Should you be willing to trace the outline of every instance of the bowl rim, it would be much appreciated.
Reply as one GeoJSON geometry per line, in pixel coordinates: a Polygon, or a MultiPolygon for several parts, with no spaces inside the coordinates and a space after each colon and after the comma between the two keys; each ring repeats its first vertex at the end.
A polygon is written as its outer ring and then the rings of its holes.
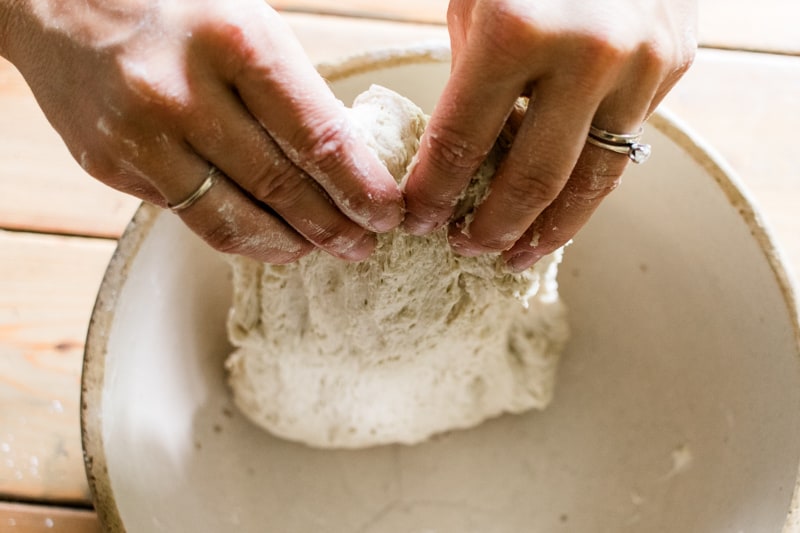
{"type": "MultiPolygon", "coordinates": [[[[112,488],[105,452],[102,427],[102,405],[107,343],[114,315],[118,287],[122,286],[142,244],[163,210],[152,204],[142,202],[124,231],[110,260],[99,289],[91,316],[85,344],[81,381],[80,424],[85,470],[96,512],[103,527],[110,533],[126,533],[112,488]]],[[[747,225],[765,257],[778,284],[793,327],[796,352],[800,358],[800,316],[794,282],[771,233],[754,202],[736,174],[714,149],[707,145],[680,120],[665,109],[659,108],[646,122],[677,145],[711,176],[747,225]]],[[[450,61],[450,50],[446,43],[426,42],[415,45],[371,49],[336,61],[317,64],[317,70],[329,83],[371,71],[409,64],[440,63],[450,61]]],[[[784,533],[800,533],[800,476],[798,476],[783,529],[784,533]]]]}

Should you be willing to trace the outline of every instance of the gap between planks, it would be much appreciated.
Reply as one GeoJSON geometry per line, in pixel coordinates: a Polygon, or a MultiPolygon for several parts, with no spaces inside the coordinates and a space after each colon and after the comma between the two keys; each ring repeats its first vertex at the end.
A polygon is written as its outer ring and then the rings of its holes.
{"type": "Polygon", "coordinates": [[[102,533],[102,529],[94,512],[87,510],[79,510],[57,507],[6,502],[0,501],[0,531],[11,533],[102,533]]]}

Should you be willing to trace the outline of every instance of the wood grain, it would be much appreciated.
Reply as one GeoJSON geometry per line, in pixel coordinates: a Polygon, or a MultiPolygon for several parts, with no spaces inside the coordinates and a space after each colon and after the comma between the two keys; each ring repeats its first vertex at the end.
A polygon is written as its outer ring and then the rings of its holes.
{"type": "Polygon", "coordinates": [[[0,384],[0,494],[13,498],[89,504],[90,498],[84,472],[79,423],[79,392],[84,339],[95,296],[105,268],[115,246],[114,241],[69,237],[0,232],[0,384]]]}
{"type": "Polygon", "coordinates": [[[58,233],[115,236],[119,235],[139,202],[134,199],[109,188],[89,177],[71,156],[56,132],[51,128],[22,77],[11,64],[0,58],[0,176],[0,227],[58,233]]]}
{"type": "Polygon", "coordinates": [[[448,0],[405,0],[401,2],[395,2],[376,0],[341,0],[334,2],[327,0],[270,0],[269,4],[279,10],[305,13],[330,14],[349,17],[383,19],[388,20],[414,22],[422,22],[436,24],[445,24],[448,0]]]}
{"type": "Polygon", "coordinates": [[[284,17],[288,22],[304,47],[312,61],[316,63],[335,60],[346,56],[364,52],[371,49],[393,47],[429,41],[450,42],[445,27],[420,24],[403,23],[327,16],[321,16],[285,13],[284,17]]]}
{"type": "Polygon", "coordinates": [[[768,52],[800,56],[800,32],[797,25],[800,20],[800,3],[796,0],[699,0],[699,39],[702,46],[728,49],[768,52]]]}
{"type": "MultiPolygon", "coordinates": [[[[754,50],[787,54],[800,55],[800,33],[797,29],[797,23],[800,19],[800,2],[794,0],[699,0],[699,41],[702,46],[732,49],[754,50]]],[[[337,14],[343,16],[384,18],[390,20],[424,22],[438,24],[445,24],[448,0],[408,0],[401,2],[386,2],[371,0],[340,0],[336,2],[325,0],[273,0],[269,3],[280,10],[337,14]]]]}
{"type": "Polygon", "coordinates": [[[86,511],[47,506],[17,504],[0,502],[0,531],[10,533],[102,533],[101,527],[94,513],[90,511],[86,511]]]}

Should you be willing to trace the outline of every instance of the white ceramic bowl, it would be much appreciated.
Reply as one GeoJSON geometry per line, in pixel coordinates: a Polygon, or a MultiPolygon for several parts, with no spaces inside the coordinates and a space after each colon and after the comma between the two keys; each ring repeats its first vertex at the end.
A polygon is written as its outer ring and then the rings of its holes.
{"type": "MultiPolygon", "coordinates": [[[[83,430],[88,473],[100,516],[111,532],[449,533],[596,532],[739,532],[799,531],[792,501],[800,455],[800,331],[793,294],[774,247],[749,201],[729,173],[675,123],[657,114],[646,130],[654,155],[644,166],[631,166],[621,187],[610,197],[567,252],[560,279],[574,334],[562,362],[555,402],[545,412],[503,417],[472,430],[452,433],[416,447],[389,446],[359,451],[319,451],[276,439],[249,424],[235,411],[225,384],[223,361],[229,349],[224,328],[231,290],[225,263],[169,213],[143,205],[123,236],[100,291],[88,339],[83,379],[83,430]]],[[[450,69],[442,52],[410,51],[368,55],[322,70],[345,102],[374,82],[396,89],[431,110],[450,69]]]]}

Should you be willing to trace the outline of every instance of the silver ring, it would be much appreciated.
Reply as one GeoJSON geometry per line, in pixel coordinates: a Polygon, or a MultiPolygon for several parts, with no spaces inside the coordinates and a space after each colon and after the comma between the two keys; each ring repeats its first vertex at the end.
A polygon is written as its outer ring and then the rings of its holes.
{"type": "Polygon", "coordinates": [[[643,163],[651,156],[651,145],[639,142],[643,132],[643,128],[640,128],[637,132],[629,134],[617,134],[592,126],[591,127],[588,135],[587,142],[593,145],[607,150],[626,155],[633,162],[637,164],[643,163]]]}
{"type": "Polygon", "coordinates": [[[208,172],[207,176],[201,185],[184,200],[176,204],[168,204],[168,207],[172,212],[177,213],[190,207],[195,203],[211,189],[216,182],[219,175],[218,169],[212,165],[208,172]]]}

